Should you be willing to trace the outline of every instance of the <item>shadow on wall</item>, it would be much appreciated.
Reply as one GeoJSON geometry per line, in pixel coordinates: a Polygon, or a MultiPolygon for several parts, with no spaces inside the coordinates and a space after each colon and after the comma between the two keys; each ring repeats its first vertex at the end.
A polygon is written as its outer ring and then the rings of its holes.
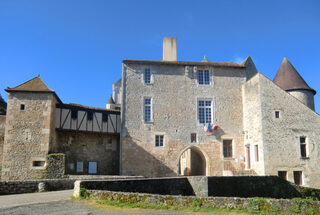
{"type": "MultiPolygon", "coordinates": [[[[164,163],[152,155],[142,147],[135,143],[136,139],[132,139],[132,138],[127,136],[122,139],[123,146],[122,144],[122,171],[121,175],[137,176],[136,175],[151,177],[164,177],[177,176],[178,174],[164,163]],[[127,148],[125,147],[130,146],[127,148]]],[[[172,158],[173,161],[177,158],[172,158]]],[[[166,156],[168,155],[163,155],[166,156]]]]}

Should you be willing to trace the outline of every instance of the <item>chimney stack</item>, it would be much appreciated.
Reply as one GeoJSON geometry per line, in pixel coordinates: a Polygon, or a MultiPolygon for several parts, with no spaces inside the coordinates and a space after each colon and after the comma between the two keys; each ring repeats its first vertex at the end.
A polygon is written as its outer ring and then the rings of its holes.
{"type": "Polygon", "coordinates": [[[163,61],[177,61],[177,38],[175,37],[165,37],[163,43],[163,61]]]}

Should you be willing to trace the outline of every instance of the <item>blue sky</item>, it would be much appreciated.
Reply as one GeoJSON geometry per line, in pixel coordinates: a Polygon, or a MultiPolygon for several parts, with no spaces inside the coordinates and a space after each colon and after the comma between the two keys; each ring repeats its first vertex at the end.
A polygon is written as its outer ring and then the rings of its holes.
{"type": "MultiPolygon", "coordinates": [[[[240,62],[250,55],[253,59],[259,71],[273,80],[283,58],[287,57],[310,86],[320,93],[320,33],[320,1],[315,0],[265,1],[234,0],[216,1],[185,1],[163,0],[159,1],[143,0],[128,1],[86,0],[0,0],[0,92],[7,100],[7,95],[4,90],[7,86],[13,87],[39,74],[49,87],[54,90],[65,103],[73,102],[91,106],[103,107],[112,91],[112,83],[121,78],[121,60],[126,59],[149,59],[162,60],[162,41],[164,36],[174,36],[178,38],[178,61],[202,61],[204,54],[210,61],[227,61],[240,62]]],[[[320,97],[316,94],[316,110],[320,109],[320,97]]]]}

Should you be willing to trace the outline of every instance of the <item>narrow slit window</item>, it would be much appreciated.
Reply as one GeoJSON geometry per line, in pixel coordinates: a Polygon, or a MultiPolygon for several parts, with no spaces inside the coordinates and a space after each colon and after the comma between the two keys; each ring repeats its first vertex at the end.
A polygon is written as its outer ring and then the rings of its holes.
{"type": "Polygon", "coordinates": [[[258,162],[259,160],[259,149],[258,145],[256,145],[254,146],[255,152],[255,161],[258,162]]]}
{"type": "Polygon", "coordinates": [[[20,106],[20,110],[25,110],[25,104],[21,104],[20,106]]]}
{"type": "Polygon", "coordinates": [[[275,118],[278,118],[276,119],[280,118],[280,112],[279,111],[275,111],[275,118]]]}
{"type": "Polygon", "coordinates": [[[303,158],[307,158],[307,150],[306,141],[306,137],[300,137],[300,149],[301,157],[303,158]]]}
{"type": "Polygon", "coordinates": [[[44,167],[45,165],[45,161],[33,161],[33,167],[44,167]]]}

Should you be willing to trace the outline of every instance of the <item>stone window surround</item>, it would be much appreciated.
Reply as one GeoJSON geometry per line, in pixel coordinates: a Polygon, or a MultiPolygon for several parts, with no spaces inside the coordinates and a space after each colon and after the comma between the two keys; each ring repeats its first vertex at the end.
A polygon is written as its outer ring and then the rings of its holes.
{"type": "Polygon", "coordinates": [[[283,110],[279,109],[273,109],[271,112],[272,115],[271,118],[273,121],[282,121],[283,115],[283,110]],[[279,112],[279,118],[276,118],[276,112],[279,112]]]}
{"type": "Polygon", "coordinates": [[[143,66],[141,69],[141,80],[143,84],[143,85],[147,86],[149,85],[153,85],[154,83],[154,70],[153,70],[148,66],[143,66]],[[146,70],[149,69],[150,71],[150,83],[145,83],[145,70],[146,70]]]}
{"type": "Polygon", "coordinates": [[[161,149],[166,147],[166,139],[167,141],[166,133],[162,132],[154,132],[153,139],[153,144],[155,149],[161,149]],[[156,140],[156,136],[163,136],[163,146],[156,146],[155,144],[156,140]]]}
{"type": "Polygon", "coordinates": [[[154,123],[153,112],[153,100],[152,96],[143,96],[142,99],[141,103],[142,105],[141,104],[142,108],[141,112],[142,114],[142,122],[145,124],[152,124],[154,123]],[[145,121],[145,103],[144,105],[145,99],[151,99],[151,106],[150,121],[145,121]]]}
{"type": "Polygon", "coordinates": [[[305,182],[305,178],[304,171],[300,168],[296,168],[298,169],[295,168],[293,169],[292,170],[292,183],[296,183],[294,181],[294,172],[301,172],[301,186],[305,186],[306,185],[305,182]]]}
{"type": "Polygon", "coordinates": [[[198,132],[191,132],[190,135],[190,144],[198,144],[199,142],[199,137],[198,132]],[[192,134],[195,134],[196,136],[196,141],[194,142],[192,142],[192,134]]]}
{"type": "Polygon", "coordinates": [[[46,158],[40,157],[33,157],[31,161],[30,167],[31,165],[30,169],[38,170],[42,170],[46,168],[47,165],[46,158]],[[36,161],[41,161],[45,162],[44,166],[33,166],[33,163],[36,161]]]}
{"type": "Polygon", "coordinates": [[[215,112],[215,108],[214,97],[196,97],[196,115],[195,120],[196,118],[197,124],[198,126],[202,126],[202,127],[204,126],[203,123],[200,123],[199,118],[199,109],[198,102],[204,100],[211,101],[211,123],[213,124],[215,120],[214,121],[215,112]]]}
{"type": "Polygon", "coordinates": [[[236,154],[235,145],[236,145],[235,142],[236,142],[234,136],[232,135],[223,135],[221,138],[221,148],[220,146],[222,160],[235,160],[235,152],[236,154]],[[224,157],[223,150],[223,141],[225,140],[232,140],[232,157],[224,157]]]}
{"type": "Polygon", "coordinates": [[[200,67],[195,67],[193,68],[194,74],[194,78],[196,81],[197,87],[213,87],[214,85],[214,81],[213,76],[214,78],[214,68],[210,67],[206,67],[202,66],[200,67]],[[210,84],[206,85],[199,84],[198,79],[198,70],[209,70],[209,83],[210,84]]]}
{"type": "Polygon", "coordinates": [[[305,135],[299,135],[298,137],[299,147],[299,151],[298,149],[299,153],[299,156],[301,160],[305,160],[310,159],[309,154],[309,138],[305,135]],[[306,147],[306,157],[302,157],[301,154],[301,145],[300,138],[303,137],[305,138],[305,143],[304,143],[306,147]]]}

